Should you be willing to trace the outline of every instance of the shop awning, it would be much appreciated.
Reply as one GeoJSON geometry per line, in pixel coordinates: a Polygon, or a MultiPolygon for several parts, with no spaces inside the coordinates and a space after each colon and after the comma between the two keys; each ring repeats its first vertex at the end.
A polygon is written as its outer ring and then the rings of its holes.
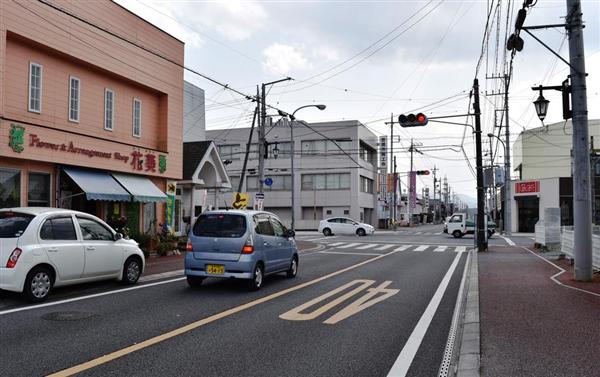
{"type": "Polygon", "coordinates": [[[166,201],[167,198],[165,194],[154,185],[149,179],[144,177],[124,174],[113,173],[112,175],[133,197],[133,201],[144,202],[149,202],[166,201]]]}
{"type": "Polygon", "coordinates": [[[85,192],[87,200],[125,201],[131,201],[131,195],[124,189],[119,184],[111,175],[105,172],[100,172],[89,170],[79,169],[67,167],[63,167],[63,169],[68,176],[85,192]]]}

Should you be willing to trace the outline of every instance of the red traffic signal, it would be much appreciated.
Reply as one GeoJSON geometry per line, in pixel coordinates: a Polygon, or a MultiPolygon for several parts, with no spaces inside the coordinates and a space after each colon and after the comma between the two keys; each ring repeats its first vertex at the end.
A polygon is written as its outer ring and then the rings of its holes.
{"type": "Polygon", "coordinates": [[[430,171],[428,170],[421,170],[419,171],[415,171],[416,175],[429,175],[430,173],[430,171]]]}
{"type": "Polygon", "coordinates": [[[428,119],[423,113],[419,113],[417,114],[409,114],[407,115],[403,114],[398,117],[398,120],[402,128],[403,127],[413,127],[424,126],[428,123],[428,119]]]}

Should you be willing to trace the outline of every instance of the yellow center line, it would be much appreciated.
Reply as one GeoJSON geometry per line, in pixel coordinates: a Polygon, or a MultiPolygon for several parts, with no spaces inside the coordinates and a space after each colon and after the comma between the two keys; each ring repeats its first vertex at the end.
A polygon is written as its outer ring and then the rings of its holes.
{"type": "Polygon", "coordinates": [[[49,375],[49,377],[57,377],[70,376],[101,365],[140,350],[191,331],[200,327],[218,320],[232,315],[290,293],[315,284],[348,271],[352,270],[390,255],[397,252],[393,251],[350,266],[315,279],[283,290],[227,310],[194,322],[184,326],[135,344],[78,365],[71,367],[49,375]]]}

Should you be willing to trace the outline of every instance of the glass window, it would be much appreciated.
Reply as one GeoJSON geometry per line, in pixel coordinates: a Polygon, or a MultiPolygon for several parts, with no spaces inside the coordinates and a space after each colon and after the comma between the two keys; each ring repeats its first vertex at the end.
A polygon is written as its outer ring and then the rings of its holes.
{"type": "Polygon", "coordinates": [[[28,226],[31,221],[35,216],[32,215],[14,212],[0,212],[0,238],[16,238],[21,236],[28,226]]]}
{"type": "Polygon", "coordinates": [[[20,207],[20,182],[21,174],[19,170],[5,169],[0,169],[0,208],[20,207]]]}
{"type": "Polygon", "coordinates": [[[74,122],[79,122],[80,116],[79,117],[80,111],[80,82],[79,78],[71,76],[70,78],[69,91],[69,121],[74,122]]]}
{"type": "Polygon", "coordinates": [[[46,220],[41,229],[40,234],[40,238],[47,240],[77,240],[77,237],[72,219],[71,217],[61,217],[59,218],[54,218],[46,220]]]}
{"type": "Polygon", "coordinates": [[[87,218],[81,217],[77,217],[82,234],[83,240],[94,240],[113,241],[113,234],[106,228],[101,224],[94,220],[87,218]]]}
{"type": "Polygon", "coordinates": [[[322,174],[318,174],[320,175],[315,175],[315,188],[318,190],[322,190],[326,189],[326,176],[322,174]]]}
{"type": "Polygon", "coordinates": [[[246,181],[247,185],[247,191],[257,191],[258,189],[258,177],[254,176],[248,176],[246,181]]]}
{"type": "Polygon", "coordinates": [[[284,237],[286,233],[286,229],[285,228],[278,220],[271,217],[270,220],[271,220],[271,224],[273,228],[274,232],[274,235],[280,237],[284,237]]]}
{"type": "Polygon", "coordinates": [[[265,216],[261,216],[259,215],[254,218],[257,225],[256,230],[258,234],[274,236],[275,235],[273,227],[269,219],[269,217],[265,216]]]}
{"type": "Polygon", "coordinates": [[[142,111],[142,102],[139,98],[134,98],[133,103],[133,136],[138,137],[142,136],[141,135],[142,111]]]}
{"type": "Polygon", "coordinates": [[[344,215],[349,215],[350,213],[350,211],[348,210],[344,210],[344,215]]]}
{"type": "Polygon", "coordinates": [[[304,190],[312,190],[313,188],[313,181],[314,175],[308,174],[304,174],[301,178],[301,189],[304,190]]]}
{"type": "Polygon", "coordinates": [[[112,131],[114,128],[114,92],[109,89],[105,89],[105,100],[104,123],[104,129],[112,131]]]}
{"type": "Polygon", "coordinates": [[[454,223],[458,223],[462,222],[462,215],[456,215],[451,218],[450,222],[454,223]]]}
{"type": "Polygon", "coordinates": [[[344,174],[340,174],[340,183],[339,188],[342,189],[350,189],[350,174],[346,173],[342,173],[344,174]]]}
{"type": "Polygon", "coordinates": [[[237,191],[239,186],[240,178],[240,176],[229,176],[232,188],[232,191],[237,191]]]}
{"type": "Polygon", "coordinates": [[[42,173],[29,173],[28,196],[28,206],[33,207],[50,207],[50,174],[42,173]]]}
{"type": "Polygon", "coordinates": [[[338,174],[327,174],[326,177],[326,185],[327,189],[339,189],[340,178],[338,174]]]}
{"type": "MultiPolygon", "coordinates": [[[[243,152],[240,152],[240,146],[239,144],[237,145],[222,145],[218,147],[219,149],[219,154],[222,160],[240,160],[241,156],[245,153],[245,148],[243,152]]],[[[252,152],[252,148],[251,146],[251,150],[252,152]]]]}
{"type": "Polygon", "coordinates": [[[201,237],[241,238],[246,232],[246,216],[230,214],[205,214],[200,216],[194,225],[193,231],[194,235],[201,237]]]}
{"type": "Polygon", "coordinates": [[[42,89],[42,79],[43,69],[42,65],[31,62],[30,65],[29,79],[28,102],[28,109],[30,112],[34,112],[41,113],[42,89]]]}

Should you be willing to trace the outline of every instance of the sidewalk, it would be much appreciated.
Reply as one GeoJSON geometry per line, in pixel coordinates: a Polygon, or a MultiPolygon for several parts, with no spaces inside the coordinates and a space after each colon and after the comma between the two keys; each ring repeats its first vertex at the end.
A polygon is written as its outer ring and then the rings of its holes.
{"type": "MultiPolygon", "coordinates": [[[[167,273],[168,272],[183,271],[184,265],[185,251],[180,254],[182,255],[178,255],[159,257],[146,258],[146,264],[143,276],[147,278],[149,276],[167,273]]],[[[299,251],[305,251],[318,246],[314,243],[309,241],[296,241],[296,243],[299,251]]]]}
{"type": "MultiPolygon", "coordinates": [[[[600,345],[600,296],[561,286],[550,278],[562,271],[530,252],[520,247],[500,247],[490,246],[490,250],[479,254],[479,277],[481,345],[481,376],[600,376],[600,365],[598,361],[600,345]]],[[[594,292],[599,290],[600,282],[586,283],[572,283],[572,271],[568,270],[556,278],[559,282],[594,292]]],[[[560,261],[562,269],[570,268],[569,264],[560,261]]]]}

